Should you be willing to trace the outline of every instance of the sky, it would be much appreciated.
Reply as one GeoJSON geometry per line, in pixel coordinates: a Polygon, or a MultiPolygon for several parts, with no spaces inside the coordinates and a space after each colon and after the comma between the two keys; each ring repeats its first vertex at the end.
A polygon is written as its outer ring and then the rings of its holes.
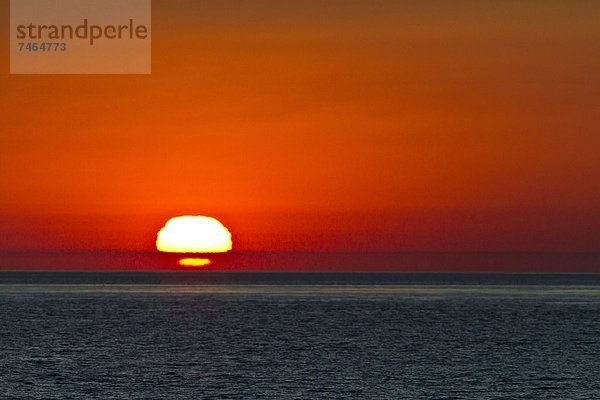
{"type": "MultiPolygon", "coordinates": [[[[8,40],[0,40],[0,250],[153,250],[157,232],[171,216],[190,214],[215,216],[232,231],[236,250],[293,251],[594,251],[600,249],[600,1],[336,1],[152,1],[152,75],[9,75],[8,40]]],[[[5,39],[9,34],[9,3],[0,3],[0,32],[5,39]]]]}

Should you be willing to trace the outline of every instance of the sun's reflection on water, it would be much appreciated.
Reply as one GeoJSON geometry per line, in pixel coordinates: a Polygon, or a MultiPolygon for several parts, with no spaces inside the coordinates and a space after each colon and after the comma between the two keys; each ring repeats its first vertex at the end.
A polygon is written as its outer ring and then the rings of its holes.
{"type": "Polygon", "coordinates": [[[209,259],[205,258],[182,258],[178,260],[178,265],[185,267],[204,267],[209,265],[213,262],[209,259]]]}

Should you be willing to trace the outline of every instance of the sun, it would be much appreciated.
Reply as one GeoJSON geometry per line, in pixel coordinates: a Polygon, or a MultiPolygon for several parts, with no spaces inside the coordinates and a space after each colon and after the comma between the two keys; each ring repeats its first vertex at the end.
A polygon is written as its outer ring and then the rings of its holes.
{"type": "Polygon", "coordinates": [[[179,253],[221,253],[226,252],[232,249],[232,243],[231,234],[224,225],[214,218],[203,216],[179,216],[170,219],[158,233],[156,243],[157,249],[162,252],[179,253]]]}

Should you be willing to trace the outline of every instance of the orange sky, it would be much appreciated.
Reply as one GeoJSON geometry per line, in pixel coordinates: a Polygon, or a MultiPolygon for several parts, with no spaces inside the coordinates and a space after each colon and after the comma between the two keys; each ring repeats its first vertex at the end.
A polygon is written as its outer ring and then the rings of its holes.
{"type": "MultiPolygon", "coordinates": [[[[173,215],[189,213],[216,216],[232,230],[237,250],[598,250],[600,241],[600,23],[600,1],[457,2],[385,1],[209,1],[153,1],[153,73],[149,76],[9,76],[8,40],[0,41],[0,249],[151,249],[156,231],[173,215]]],[[[8,38],[8,2],[2,2],[0,10],[2,36],[8,38]]]]}

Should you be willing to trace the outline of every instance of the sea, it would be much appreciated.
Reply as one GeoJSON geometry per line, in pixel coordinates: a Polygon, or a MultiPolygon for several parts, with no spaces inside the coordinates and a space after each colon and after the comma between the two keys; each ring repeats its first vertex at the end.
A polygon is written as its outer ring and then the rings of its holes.
{"type": "Polygon", "coordinates": [[[600,274],[536,274],[278,273],[207,272],[4,272],[0,272],[0,399],[600,399],[600,274]]]}

